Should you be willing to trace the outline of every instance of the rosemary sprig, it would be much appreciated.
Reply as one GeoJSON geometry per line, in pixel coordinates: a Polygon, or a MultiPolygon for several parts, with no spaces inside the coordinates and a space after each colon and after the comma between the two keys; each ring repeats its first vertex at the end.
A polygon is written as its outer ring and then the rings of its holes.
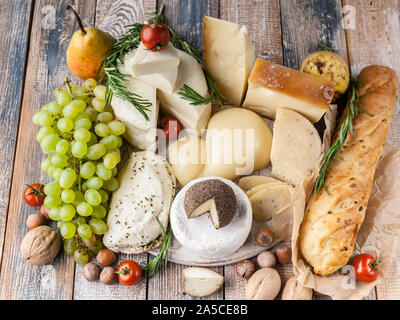
{"type": "Polygon", "coordinates": [[[335,156],[339,153],[343,146],[350,132],[351,137],[354,134],[353,121],[358,115],[360,111],[370,115],[367,111],[360,106],[359,101],[359,95],[358,90],[360,83],[352,77],[350,79],[350,85],[348,91],[347,90],[349,100],[348,105],[348,111],[343,121],[338,129],[337,134],[337,138],[336,140],[325,153],[321,162],[321,168],[313,190],[313,194],[319,191],[321,187],[324,187],[325,191],[329,194],[328,188],[325,184],[325,178],[328,170],[335,156]]]}
{"type": "Polygon", "coordinates": [[[161,265],[162,259],[164,255],[164,265],[167,266],[168,258],[168,252],[172,239],[172,229],[170,225],[170,223],[168,223],[167,229],[166,231],[159,219],[156,217],[157,222],[162,230],[163,237],[164,237],[160,250],[156,257],[153,258],[145,267],[146,274],[147,274],[149,278],[152,278],[158,271],[161,265]]]}
{"type": "Polygon", "coordinates": [[[327,51],[333,51],[333,49],[326,45],[321,43],[321,44],[318,45],[323,49],[327,51]]]}

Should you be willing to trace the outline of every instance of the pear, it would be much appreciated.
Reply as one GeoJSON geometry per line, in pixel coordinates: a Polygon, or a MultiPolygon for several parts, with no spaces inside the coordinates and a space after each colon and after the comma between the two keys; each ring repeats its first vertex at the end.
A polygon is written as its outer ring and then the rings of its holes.
{"type": "Polygon", "coordinates": [[[85,80],[89,78],[93,78],[97,80],[100,78],[102,71],[98,75],[97,72],[103,59],[108,53],[112,51],[113,46],[116,41],[112,36],[105,32],[94,27],[84,27],[80,18],[76,12],[68,5],[67,9],[72,10],[77,20],[80,29],[75,32],[72,37],[66,55],[68,67],[74,75],[81,79],[85,80]]]}

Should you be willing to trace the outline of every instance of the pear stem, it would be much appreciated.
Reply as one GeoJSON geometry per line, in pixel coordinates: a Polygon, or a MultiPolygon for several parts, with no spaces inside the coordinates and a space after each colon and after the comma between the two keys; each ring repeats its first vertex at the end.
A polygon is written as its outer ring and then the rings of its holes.
{"type": "Polygon", "coordinates": [[[69,5],[67,5],[67,9],[72,11],[73,12],[75,16],[80,29],[84,36],[85,35],[87,34],[86,30],[85,30],[81,20],[79,16],[75,10],[69,5]]]}

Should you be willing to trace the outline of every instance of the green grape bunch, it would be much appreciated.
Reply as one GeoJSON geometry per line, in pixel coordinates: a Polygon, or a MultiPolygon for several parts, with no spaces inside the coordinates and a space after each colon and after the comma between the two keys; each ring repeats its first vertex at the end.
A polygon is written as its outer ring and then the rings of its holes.
{"type": "Polygon", "coordinates": [[[122,143],[121,135],[125,132],[126,128],[122,122],[115,120],[111,107],[105,103],[106,87],[98,84],[94,79],[87,79],[82,87],[71,84],[67,78],[63,86],[58,88],[54,91],[55,101],[45,104],[38,112],[33,115],[33,122],[40,127],[37,133],[36,138],[45,154],[50,155],[41,162],[41,168],[53,180],[45,185],[44,190],[46,197],[43,204],[49,209],[49,217],[56,222],[64,241],[64,251],[68,254],[73,255],[75,261],[80,264],[85,264],[102,249],[102,235],[107,231],[106,218],[110,193],[118,189],[117,170],[116,166],[121,161],[120,150],[122,143]]]}

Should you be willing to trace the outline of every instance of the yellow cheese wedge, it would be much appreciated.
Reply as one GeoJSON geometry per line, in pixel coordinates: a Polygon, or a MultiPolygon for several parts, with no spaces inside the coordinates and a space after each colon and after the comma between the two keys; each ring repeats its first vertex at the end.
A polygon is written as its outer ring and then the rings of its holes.
{"type": "Polygon", "coordinates": [[[255,175],[251,176],[247,176],[243,177],[239,180],[237,184],[242,190],[247,191],[258,185],[264,184],[272,182],[276,182],[280,181],[276,179],[271,177],[265,176],[258,176],[255,175]]]}
{"type": "Polygon", "coordinates": [[[283,107],[297,111],[313,122],[318,122],[328,109],[334,93],[334,85],[327,80],[317,77],[295,70],[261,59],[257,59],[248,81],[248,89],[243,106],[254,111],[263,116],[274,119],[278,108],[283,107]]]}
{"type": "Polygon", "coordinates": [[[266,188],[270,188],[275,186],[284,185],[288,185],[288,183],[283,182],[276,180],[276,182],[271,182],[263,184],[258,185],[252,188],[246,192],[246,193],[249,198],[253,195],[262,190],[266,188]]]}
{"type": "Polygon", "coordinates": [[[207,16],[203,16],[203,46],[204,66],[209,75],[216,81],[216,85],[223,95],[226,101],[237,106],[241,106],[247,87],[247,82],[250,72],[255,60],[255,55],[254,48],[248,35],[246,28],[235,23],[230,22],[214,18],[207,16]]]}

